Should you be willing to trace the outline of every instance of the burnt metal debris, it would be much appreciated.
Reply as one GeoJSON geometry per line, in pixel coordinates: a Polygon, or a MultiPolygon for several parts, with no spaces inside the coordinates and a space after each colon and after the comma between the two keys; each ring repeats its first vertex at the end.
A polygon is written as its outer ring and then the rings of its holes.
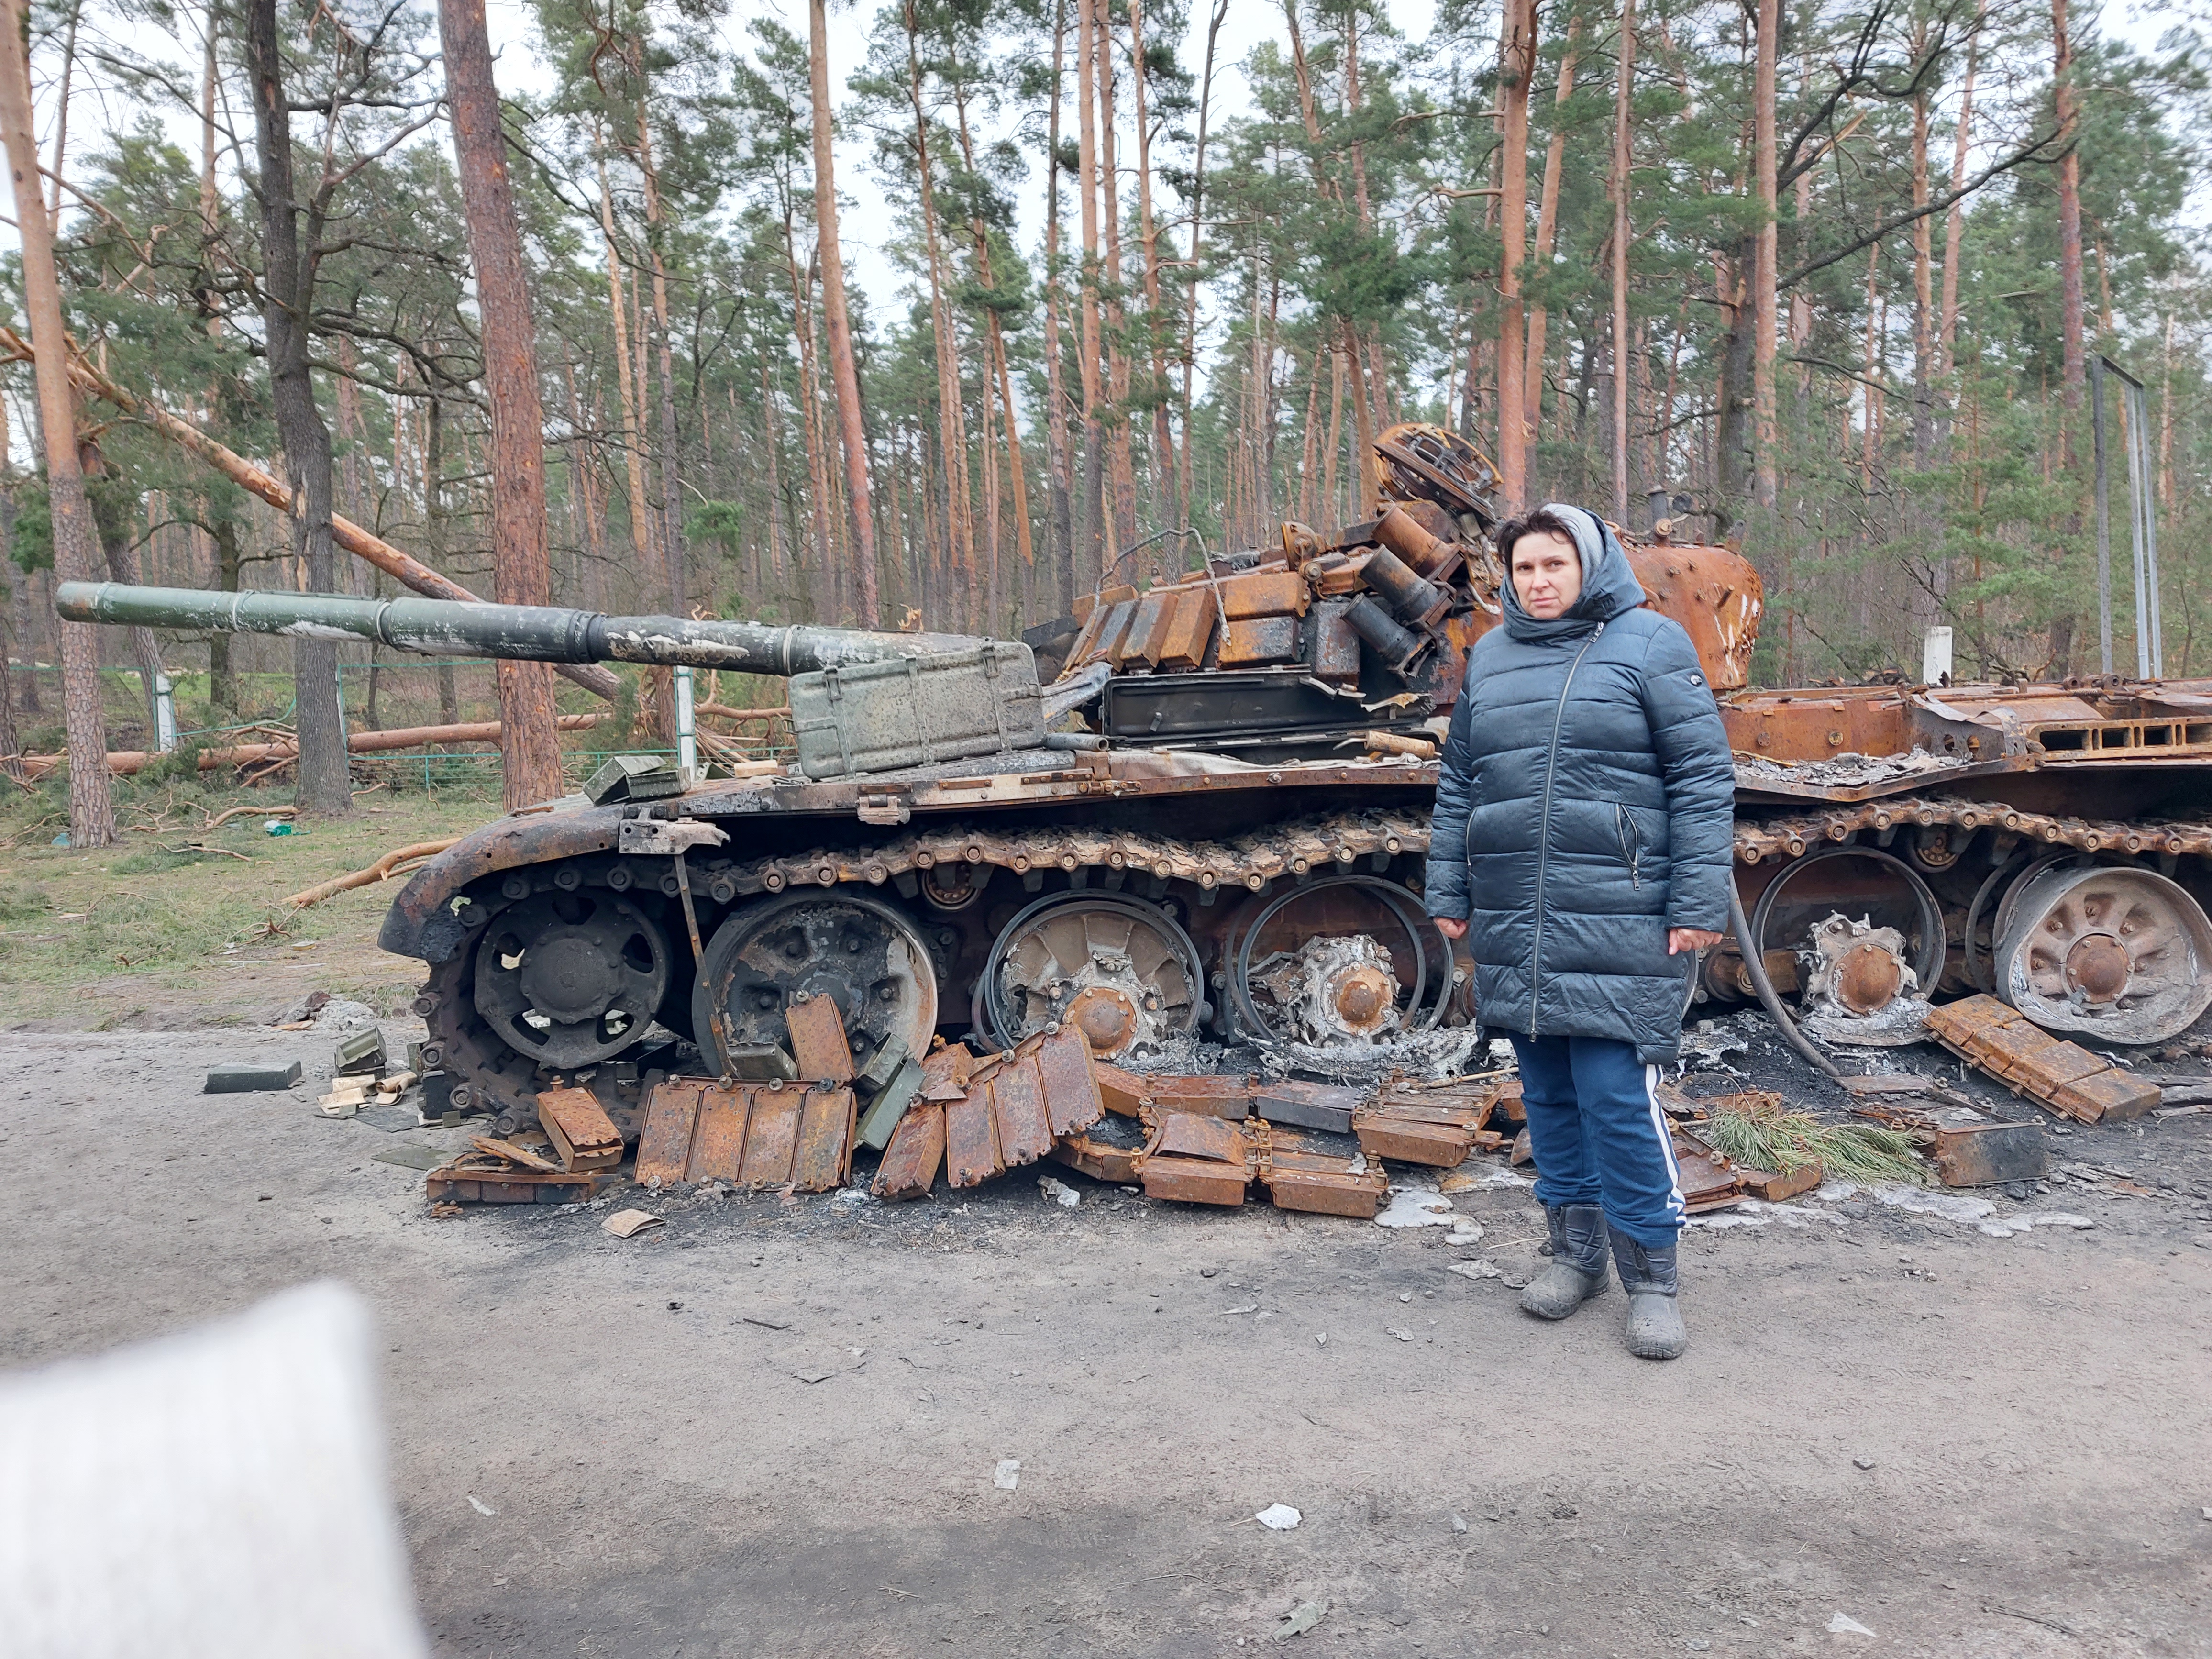
{"type": "MultiPolygon", "coordinates": [[[[1494,472],[1479,452],[1440,428],[1406,424],[1376,440],[1382,491],[1370,519],[1334,528],[1284,525],[1279,545],[1210,557],[1191,572],[1104,588],[1019,642],[402,599],[196,593],[64,583],[57,605],[72,620],[283,632],[326,629],[441,653],[725,666],[790,677],[797,757],[721,778],[641,762],[604,769],[586,793],[478,829],[416,872],[386,916],[380,943],[427,966],[422,1066],[508,1146],[548,1120],[547,1099],[588,1092],[628,1146],[665,1110],[684,1117],[649,1167],[754,1184],[801,1179],[787,1122],[810,1125],[808,1184],[847,1179],[856,1148],[881,1151],[880,1188],[915,1192],[941,1165],[963,1182],[1042,1158],[1227,1194],[1235,1172],[1358,1207],[1365,1177],[1298,1137],[1502,1135],[1504,1126],[1389,1112],[1393,1056],[1480,1024],[1468,958],[1422,915],[1420,898],[1439,744],[1474,642],[1501,620],[1494,472]],[[1024,1066],[1079,1032],[1104,1113],[1146,1126],[1158,1145],[1052,1120],[1024,1066]],[[1241,1125],[1235,1144],[1173,1124],[1192,1113],[1241,1125]]],[[[2134,1110],[2111,1068],[2063,1077],[2080,1048],[2165,1042],[2212,1006],[2212,680],[2085,678],[2046,684],[1923,684],[1747,690],[1764,599],[1753,568],[1732,549],[1675,543],[1668,523],[1625,543],[1651,605],[1686,629],[1720,702],[1737,763],[1736,879],[1747,923],[1696,965],[1688,1001],[1701,1014],[1753,1000],[1753,963],[1832,1045],[1941,1040],[2021,1091],[2078,1117],[2134,1110]]],[[[441,1182],[495,1188],[475,1165],[441,1182]]]]}

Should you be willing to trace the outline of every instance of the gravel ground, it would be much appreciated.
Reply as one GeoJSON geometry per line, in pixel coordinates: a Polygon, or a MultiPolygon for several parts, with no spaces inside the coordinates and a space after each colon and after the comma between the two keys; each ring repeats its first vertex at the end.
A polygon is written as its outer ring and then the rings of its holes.
{"type": "MultiPolygon", "coordinates": [[[[300,1095],[202,1097],[200,1073],[219,1059],[328,1058],[326,1035],[189,1029],[1,1036],[0,1146],[19,1194],[6,1213],[0,1364],[25,1366],[195,1323],[319,1275],[353,1283],[380,1313],[394,1478],[426,1624],[441,1654],[1229,1653],[1269,1641],[1299,1603],[1327,1608],[1298,1644],[1322,1654],[2212,1654],[2212,1115],[2070,1133],[2052,1147],[2081,1176],[1959,1217],[1903,1209],[1866,1193],[1740,1212],[1686,1235],[1683,1259],[1692,1352],[1670,1366],[1635,1362],[1619,1346],[1617,1291],[1560,1327],[1535,1324],[1512,1305],[1541,1223],[1525,1187],[1484,1186],[1454,1195],[1480,1242],[1321,1218],[1161,1206],[1054,1168],[1083,1200],[1064,1210],[1020,1171],[978,1193],[914,1205],[612,1194],[596,1208],[485,1210],[433,1220],[416,1171],[374,1155],[458,1137],[318,1121],[300,1095]],[[621,1243],[598,1223],[625,1203],[665,1215],[665,1226],[621,1243]],[[1304,1512],[1297,1529],[1271,1533],[1251,1518],[1274,1502],[1304,1512]],[[2083,1218],[2020,1231],[1985,1224],[2062,1213],[2083,1218]],[[1497,1280],[1446,1271],[1488,1261],[1497,1280]]],[[[1827,1111],[1840,1099],[1764,1036],[1685,1079],[1692,1095],[1757,1084],[1827,1111]]],[[[1957,1070],[1920,1048],[1891,1063],[1957,1070]]]]}

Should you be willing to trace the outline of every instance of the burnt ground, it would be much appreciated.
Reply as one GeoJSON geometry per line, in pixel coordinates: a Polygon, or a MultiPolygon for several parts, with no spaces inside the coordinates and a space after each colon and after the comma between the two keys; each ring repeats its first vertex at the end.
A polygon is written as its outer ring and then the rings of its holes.
{"type": "MultiPolygon", "coordinates": [[[[1619,1346],[1617,1290],[1559,1327],[1519,1315],[1508,1283],[1446,1272],[1463,1261],[1524,1272],[1541,1222],[1525,1187],[1479,1187],[1454,1199],[1486,1231],[1474,1246],[1344,1220],[1161,1206],[1052,1168],[1083,1196],[1073,1211],[1046,1202],[1031,1172],[917,1206],[614,1194],[596,1209],[426,1213],[418,1173],[374,1154],[457,1136],[319,1121],[300,1095],[200,1096],[200,1072],[219,1059],[328,1058],[327,1035],[188,1029],[0,1036],[11,1087],[0,1104],[0,1156],[9,1171],[0,1364],[21,1366],[180,1328],[322,1274],[356,1285],[380,1316],[393,1474],[426,1624],[441,1654],[1226,1654],[1267,1641],[1297,1603],[1328,1605],[1299,1647],[1342,1654],[1761,1655],[1819,1651],[1981,1656],[2212,1654],[2212,1115],[2070,1133],[2053,1150],[2094,1181],[1988,1199],[1992,1219],[2063,1212],[2088,1220],[2009,1236],[1869,1199],[1802,1201],[1686,1236],[1684,1303],[1695,1344],[1673,1365],[1637,1363],[1619,1346]],[[631,1202],[667,1216],[664,1228],[618,1243],[598,1222],[631,1202]],[[1297,1530],[1269,1533],[1251,1517],[1278,1501],[1304,1512],[1297,1530]],[[1000,1459],[1021,1461],[1015,1490],[994,1488],[1000,1459]],[[1830,1633],[1840,1613],[1875,1634],[1830,1633]]],[[[1758,1083],[1829,1110],[1838,1098],[1770,1040],[1687,1079],[1692,1094],[1758,1083]]],[[[1913,1048],[1897,1065],[1955,1068],[1913,1048]]]]}

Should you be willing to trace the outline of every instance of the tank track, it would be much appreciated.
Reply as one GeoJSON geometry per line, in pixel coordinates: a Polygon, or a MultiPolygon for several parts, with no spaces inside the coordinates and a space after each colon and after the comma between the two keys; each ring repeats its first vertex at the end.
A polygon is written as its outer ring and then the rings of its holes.
{"type": "MultiPolygon", "coordinates": [[[[824,848],[746,861],[696,860],[693,872],[717,902],[805,887],[880,886],[941,864],[993,865],[1041,884],[1044,872],[1095,872],[1192,884],[1202,890],[1263,891],[1275,881],[1348,867],[1366,858],[1425,854],[1429,845],[1428,815],[1372,811],[1273,827],[1225,841],[1192,841],[1145,833],[1033,828],[1006,832],[957,823],[917,832],[867,850],[824,848]]],[[[1743,865],[1797,856],[1864,832],[1917,828],[1990,829],[2057,847],[2153,855],[2212,855],[2212,823],[2124,823],[2049,816],[1984,801],[1910,797],[1783,814],[1737,823],[1735,854],[1743,865]]],[[[417,1005],[447,1070],[471,1091],[471,1109],[489,1112],[511,1131],[536,1121],[537,1066],[495,1036],[473,1006],[472,945],[433,968],[417,1005]]]]}
{"type": "Polygon", "coordinates": [[[1825,842],[1844,842],[1860,832],[1935,826],[1973,830],[1986,829],[2075,850],[2167,856],[2212,856],[2212,823],[2110,822],[2039,814],[1988,801],[1909,797],[1862,804],[1833,805],[1737,824],[1735,838],[1736,857],[1750,866],[1774,857],[1798,858],[1825,842]]]}
{"type": "MultiPolygon", "coordinates": [[[[1007,834],[957,824],[913,835],[867,851],[824,849],[743,862],[694,859],[692,878],[717,903],[807,887],[877,886],[945,864],[993,865],[1039,882],[1048,869],[1189,882],[1203,890],[1263,890],[1275,880],[1350,866],[1362,859],[1425,853],[1429,840],[1426,814],[1367,812],[1306,821],[1223,842],[1196,842],[1140,833],[1034,829],[1007,834]]],[[[433,965],[414,1008],[425,1020],[444,1068],[471,1092],[468,1109],[489,1112],[507,1133],[536,1121],[537,1065],[501,1042],[475,1009],[472,982],[475,939],[445,963],[433,965]]]]}

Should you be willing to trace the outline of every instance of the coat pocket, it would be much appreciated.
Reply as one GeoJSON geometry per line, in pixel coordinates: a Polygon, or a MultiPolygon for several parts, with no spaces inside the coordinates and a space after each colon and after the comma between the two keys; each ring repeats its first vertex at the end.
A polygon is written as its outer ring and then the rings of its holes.
{"type": "Polygon", "coordinates": [[[1632,815],[1625,804],[1615,803],[1616,828],[1623,859],[1628,868],[1633,890],[1640,890],[1640,864],[1642,854],[1641,839],[1632,815]]]}

